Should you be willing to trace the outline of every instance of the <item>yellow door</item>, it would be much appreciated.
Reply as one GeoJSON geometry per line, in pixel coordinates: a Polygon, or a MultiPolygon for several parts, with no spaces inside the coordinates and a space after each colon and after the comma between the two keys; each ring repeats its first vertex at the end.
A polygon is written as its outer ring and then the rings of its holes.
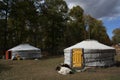
{"type": "Polygon", "coordinates": [[[81,68],[83,65],[83,54],[82,49],[73,49],[72,54],[72,61],[73,65],[71,66],[81,68]]]}

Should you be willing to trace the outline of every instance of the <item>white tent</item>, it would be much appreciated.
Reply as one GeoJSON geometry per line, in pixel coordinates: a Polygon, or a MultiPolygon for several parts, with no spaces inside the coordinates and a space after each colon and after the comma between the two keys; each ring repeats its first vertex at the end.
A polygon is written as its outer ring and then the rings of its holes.
{"type": "Polygon", "coordinates": [[[11,59],[17,55],[18,55],[23,59],[34,59],[42,57],[41,56],[41,50],[40,49],[35,47],[28,44],[21,44],[17,46],[10,49],[6,52],[6,59],[11,59]]]}
{"type": "MultiPolygon", "coordinates": [[[[93,40],[86,40],[84,41],[83,41],[72,46],[65,49],[64,50],[64,63],[68,64],[68,65],[72,66],[74,62],[73,61],[73,49],[82,49],[83,54],[82,57],[77,56],[78,58],[77,57],[76,61],[79,60],[83,60],[81,64],[84,64],[84,66],[109,66],[114,64],[114,56],[116,52],[114,48],[112,47],[110,47],[106,45],[102,44],[97,41],[93,40]],[[83,59],[78,59],[81,58],[83,59]]],[[[78,63],[80,63],[79,61],[78,63]]]]}

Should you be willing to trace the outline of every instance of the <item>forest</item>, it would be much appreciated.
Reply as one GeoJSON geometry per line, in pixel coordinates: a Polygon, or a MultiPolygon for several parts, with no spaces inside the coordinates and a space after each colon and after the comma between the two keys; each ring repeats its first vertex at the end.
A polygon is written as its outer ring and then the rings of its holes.
{"type": "Polygon", "coordinates": [[[44,2],[45,1],[35,0],[0,0],[0,54],[3,55],[4,55],[5,51],[17,45],[26,43],[30,44],[39,48],[43,51],[48,53],[50,55],[58,55],[63,53],[63,49],[79,42],[88,39],[92,39],[97,40],[102,43],[108,45],[112,45],[112,42],[107,33],[106,27],[104,26],[102,21],[96,19],[90,15],[85,14],[83,9],[79,6],[75,6],[71,9],[69,9],[67,3],[63,0],[47,0],[44,2]]]}

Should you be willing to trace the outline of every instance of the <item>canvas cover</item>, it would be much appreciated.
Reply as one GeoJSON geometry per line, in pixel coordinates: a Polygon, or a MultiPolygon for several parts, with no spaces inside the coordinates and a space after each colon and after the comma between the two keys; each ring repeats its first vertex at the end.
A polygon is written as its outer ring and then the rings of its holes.
{"type": "Polygon", "coordinates": [[[9,51],[20,51],[33,50],[40,50],[40,49],[30,45],[31,44],[21,44],[8,50],[9,51]]]}
{"type": "Polygon", "coordinates": [[[23,59],[28,59],[41,58],[42,54],[41,56],[41,50],[40,49],[35,47],[28,44],[21,44],[17,46],[8,50],[9,51],[11,51],[12,55],[12,59],[17,55],[18,55],[23,59]]]}
{"type": "Polygon", "coordinates": [[[72,65],[72,57],[71,53],[72,55],[72,50],[76,48],[82,48],[84,53],[84,57],[83,55],[84,59],[84,65],[87,66],[109,66],[114,64],[114,56],[116,52],[114,48],[112,47],[110,47],[106,45],[102,44],[97,41],[93,40],[85,40],[87,41],[83,41],[72,46],[65,49],[64,50],[64,63],[69,64],[71,67],[72,65]]]}
{"type": "Polygon", "coordinates": [[[65,51],[70,50],[74,48],[78,48],[91,49],[114,49],[114,48],[103,44],[98,42],[99,41],[93,40],[87,40],[83,41],[72,46],[65,49],[63,50],[65,51]]]}

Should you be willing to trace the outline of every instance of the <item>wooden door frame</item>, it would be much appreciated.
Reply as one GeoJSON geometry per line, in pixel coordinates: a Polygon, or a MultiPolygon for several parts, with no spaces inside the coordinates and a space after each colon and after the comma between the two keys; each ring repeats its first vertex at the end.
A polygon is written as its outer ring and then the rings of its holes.
{"type": "Polygon", "coordinates": [[[6,51],[5,57],[7,57],[5,59],[7,60],[12,58],[12,52],[10,51],[6,51]]]}
{"type": "Polygon", "coordinates": [[[71,58],[71,67],[79,69],[83,69],[85,67],[84,54],[84,49],[82,48],[74,48],[72,49],[71,58]],[[81,49],[82,51],[82,59],[83,57],[82,66],[80,67],[73,67],[73,50],[76,49],[81,49]]]}

